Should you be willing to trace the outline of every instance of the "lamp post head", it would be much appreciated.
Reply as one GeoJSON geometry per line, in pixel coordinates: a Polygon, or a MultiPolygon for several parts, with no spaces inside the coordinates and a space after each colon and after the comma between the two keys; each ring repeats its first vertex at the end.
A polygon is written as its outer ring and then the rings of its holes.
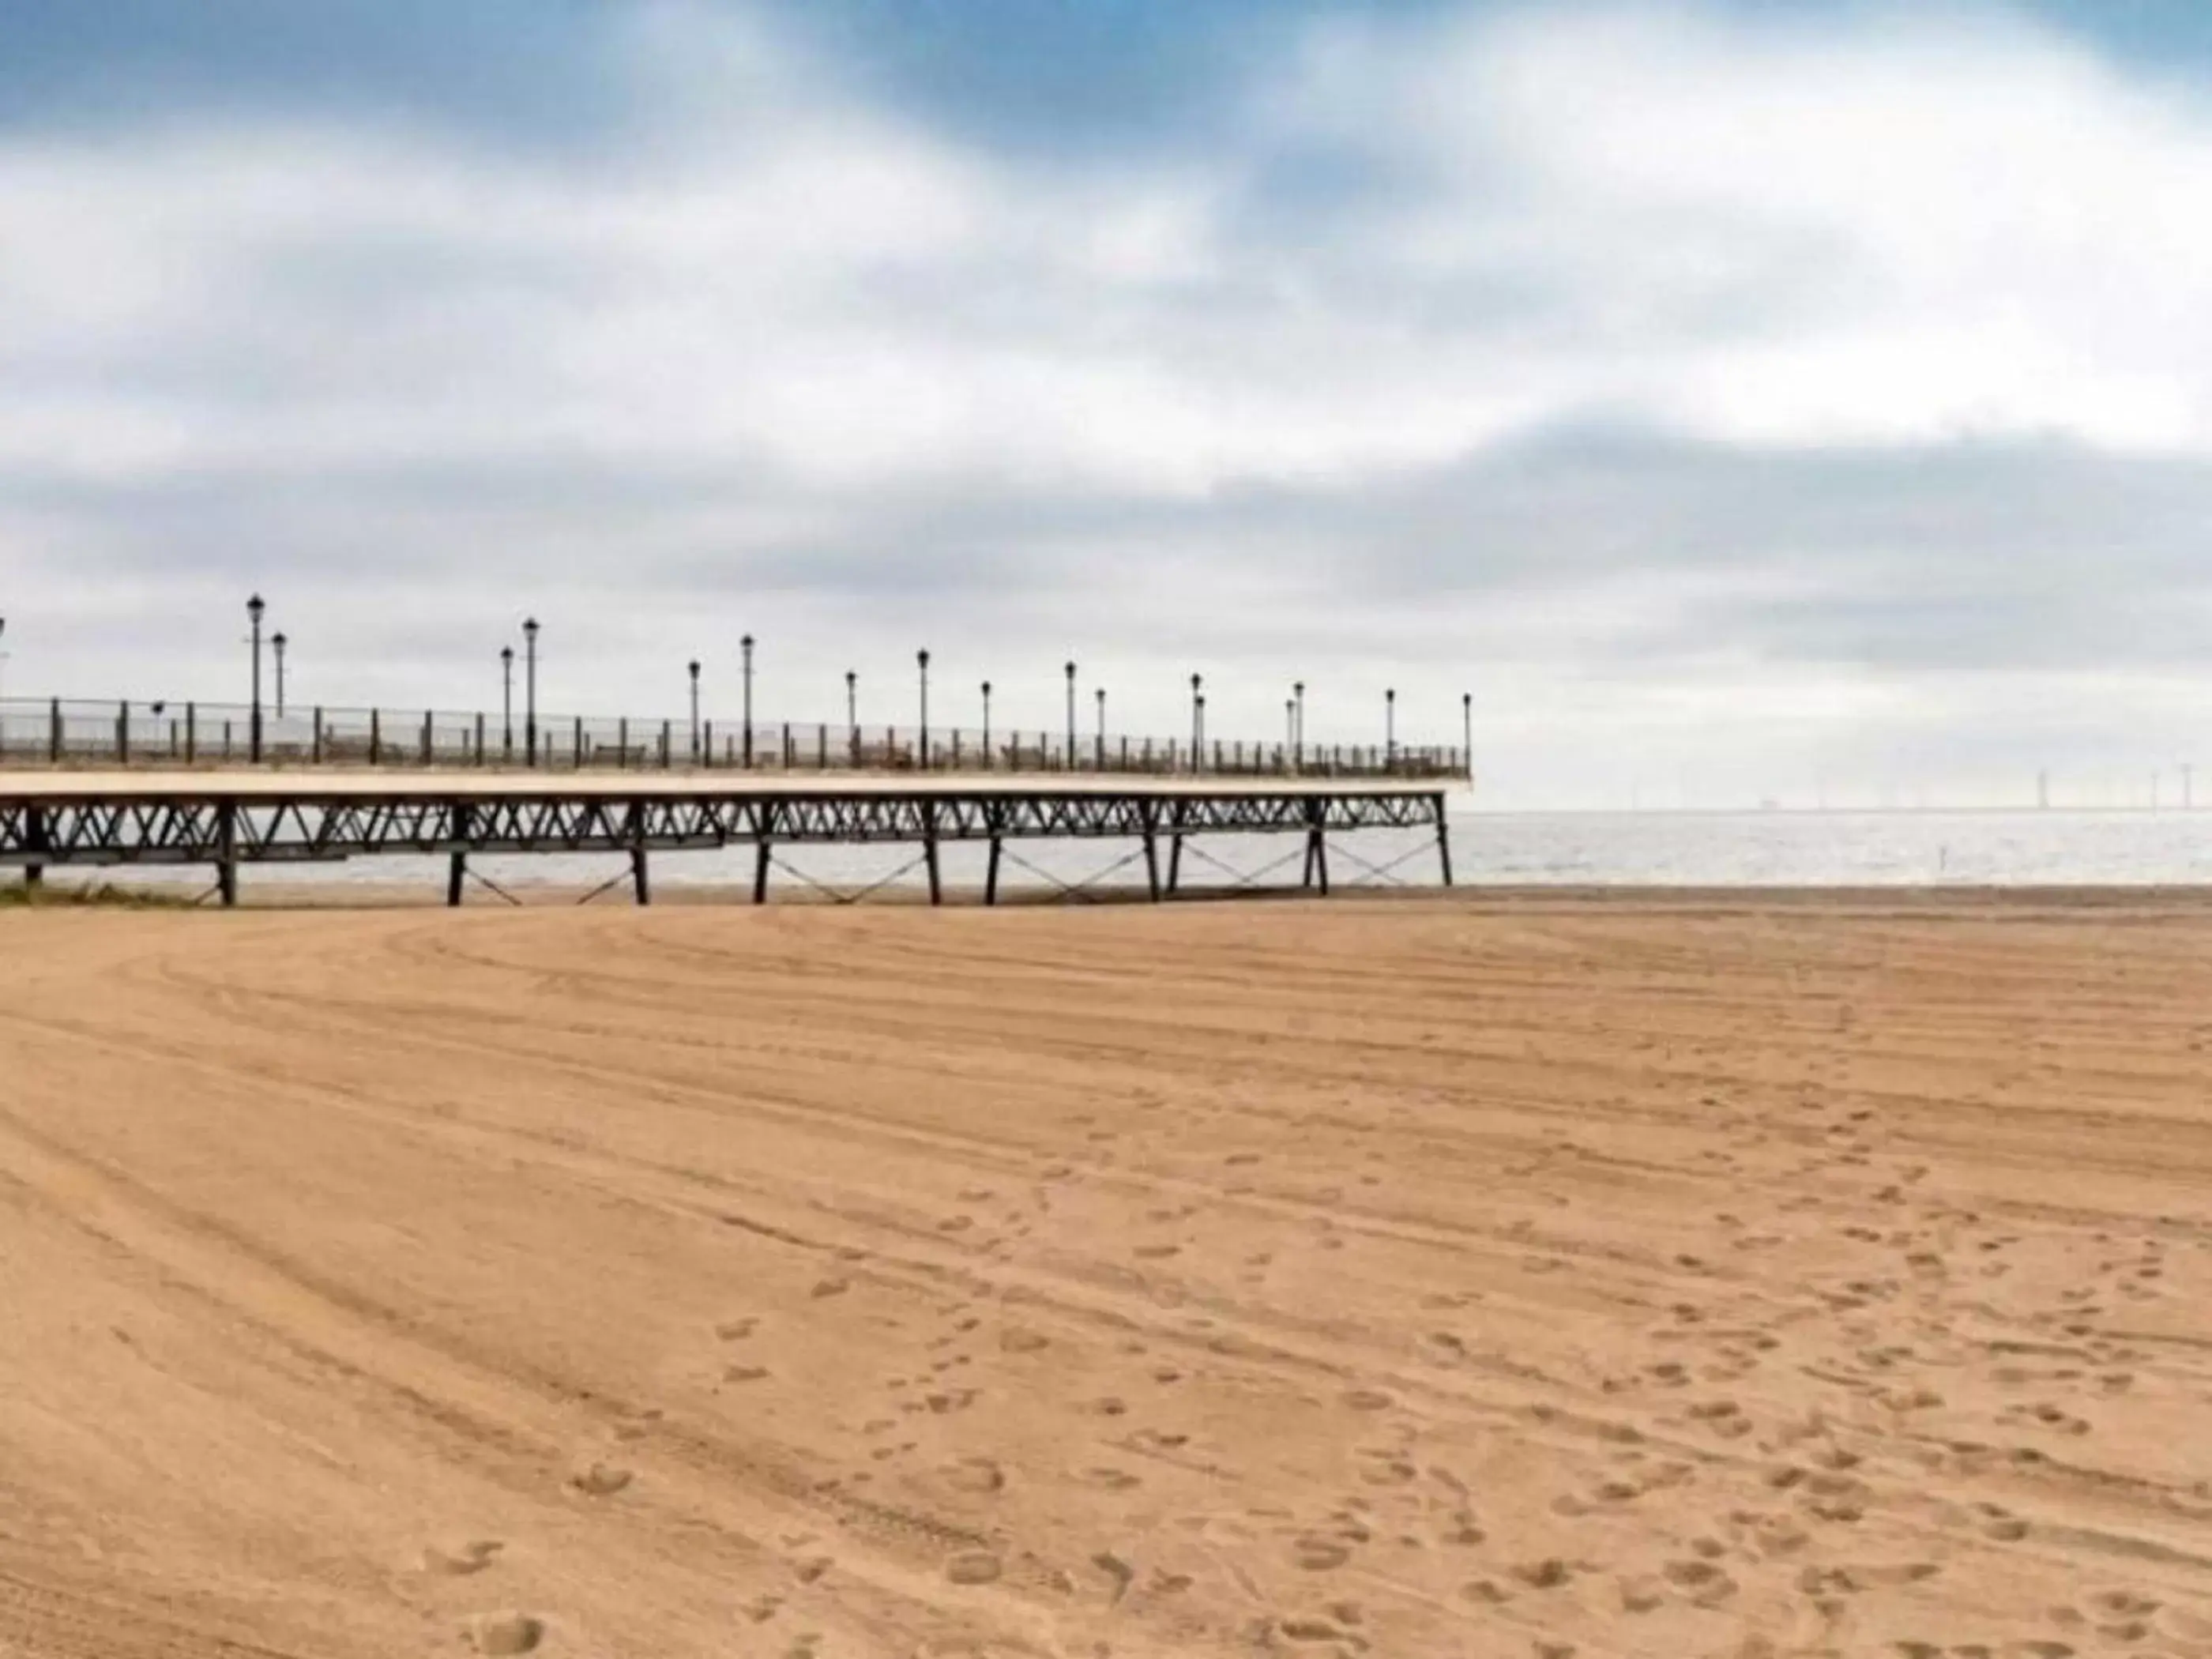
{"type": "Polygon", "coordinates": [[[1202,677],[1200,673],[1194,672],[1191,676],[1190,683],[1194,695],[1200,691],[1202,683],[1202,677]]]}
{"type": "Polygon", "coordinates": [[[540,625],[534,617],[526,620],[522,626],[526,635],[533,640],[539,631],[540,625]]]}
{"type": "Polygon", "coordinates": [[[701,672],[701,663],[695,659],[688,664],[688,671],[690,678],[695,682],[699,678],[701,672]]]}
{"type": "Polygon", "coordinates": [[[991,682],[985,680],[981,684],[981,696],[988,700],[991,694],[992,689],[991,682]]]}
{"type": "Polygon", "coordinates": [[[510,645],[501,647],[500,657],[503,663],[511,665],[514,653],[513,647],[510,645]]]}
{"type": "Polygon", "coordinates": [[[1065,664],[1065,675],[1072,683],[1077,675],[1077,665],[1072,660],[1065,664]]]}
{"type": "Polygon", "coordinates": [[[265,610],[265,604],[261,597],[257,593],[249,598],[246,606],[250,619],[258,625],[265,610]]]}
{"type": "Polygon", "coordinates": [[[920,667],[926,670],[930,659],[930,653],[926,647],[917,651],[917,661],[920,667]]]}
{"type": "Polygon", "coordinates": [[[1295,683],[1292,689],[1296,697],[1302,699],[1305,690],[1305,684],[1302,680],[1295,683]]]}
{"type": "Polygon", "coordinates": [[[845,675],[846,683],[849,690],[856,686],[857,678],[856,671],[848,670],[845,675]]]}
{"type": "Polygon", "coordinates": [[[1386,702],[1395,702],[1395,689],[1385,689],[1386,702]]]}
{"type": "Polygon", "coordinates": [[[750,652],[755,645],[755,638],[749,633],[741,637],[740,644],[742,648],[750,652]]]}
{"type": "Polygon", "coordinates": [[[280,629],[272,637],[272,644],[280,653],[286,647],[289,641],[286,634],[280,629]]]}

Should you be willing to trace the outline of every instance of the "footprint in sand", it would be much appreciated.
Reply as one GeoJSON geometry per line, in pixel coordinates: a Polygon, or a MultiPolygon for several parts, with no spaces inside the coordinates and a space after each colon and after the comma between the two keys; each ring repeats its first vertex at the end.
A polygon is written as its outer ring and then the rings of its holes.
{"type": "Polygon", "coordinates": [[[743,1340],[753,1334],[759,1322],[756,1316],[720,1322],[714,1328],[714,1333],[718,1339],[726,1341],[743,1340]]]}
{"type": "Polygon", "coordinates": [[[995,1494],[1004,1489],[1006,1479],[999,1463],[986,1458],[968,1458],[947,1466],[943,1472],[946,1484],[955,1491],[978,1495],[995,1494]]]}
{"type": "Polygon", "coordinates": [[[452,1551],[429,1546],[422,1551],[422,1565],[426,1571],[453,1576],[469,1576],[491,1566],[503,1545],[500,1540],[481,1540],[470,1541],[452,1551]]]}
{"type": "Polygon", "coordinates": [[[1300,1569],[1310,1571],[1331,1571],[1346,1565],[1350,1558],[1350,1547],[1342,1541],[1318,1535],[1310,1534],[1300,1538],[1292,1546],[1292,1560],[1300,1569]]]}
{"type": "Polygon", "coordinates": [[[732,1364],[725,1367],[722,1378],[726,1382],[741,1384],[763,1380],[770,1374],[766,1367],[756,1365],[732,1364]]]}
{"type": "Polygon", "coordinates": [[[595,1462],[586,1468],[571,1474],[569,1484],[579,1491],[593,1497],[605,1497],[618,1493],[630,1485],[634,1478],[632,1472],[626,1468],[595,1462]]]}
{"type": "Polygon", "coordinates": [[[979,1586],[994,1582],[1001,1576],[1002,1564],[995,1554],[981,1551],[969,1551],[955,1554],[946,1560],[944,1571],[948,1580],[956,1585],[979,1586]]]}
{"type": "Polygon", "coordinates": [[[1024,1354],[1037,1352],[1048,1346],[1048,1339],[1042,1334],[1025,1328],[1013,1327],[1002,1331],[1000,1337],[1000,1347],[1007,1353],[1024,1354]]]}
{"type": "Polygon", "coordinates": [[[810,1294],[813,1298],[819,1299],[842,1295],[850,1289],[849,1280],[840,1277],[830,1277],[819,1281],[811,1288],[810,1294]]]}
{"type": "Polygon", "coordinates": [[[546,1631],[541,1620],[514,1611],[478,1615],[469,1623],[465,1634],[477,1652],[489,1656],[513,1656],[528,1653],[538,1648],[546,1631]]]}

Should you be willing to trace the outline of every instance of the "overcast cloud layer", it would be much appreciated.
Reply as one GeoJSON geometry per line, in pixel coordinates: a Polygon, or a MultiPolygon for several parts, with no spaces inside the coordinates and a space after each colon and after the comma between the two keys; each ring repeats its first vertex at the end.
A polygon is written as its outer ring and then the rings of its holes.
{"type": "Polygon", "coordinates": [[[2136,793],[2199,750],[2212,630],[2212,103],[2198,58],[2137,28],[2088,33],[2063,9],[1310,7],[1101,7],[1110,43],[1030,28],[994,58],[931,9],[718,4],[391,6],[367,37],[354,9],[210,6],[233,31],[68,27],[0,0],[0,587],[9,695],[237,696],[244,595],[259,587],[291,635],[300,699],[474,707],[496,696],[496,651],[527,611],[546,623],[546,702],[589,711],[674,712],[686,657],[708,661],[710,712],[733,703],[737,635],[760,635],[766,713],[832,718],[853,666],[871,719],[908,716],[914,647],[933,647],[948,718],[990,677],[1005,720],[1055,721],[1062,659],[1109,688],[1116,726],[1177,731],[1190,671],[1206,672],[1214,733],[1272,737],[1290,680],[1309,681],[1314,738],[1372,741],[1394,685],[1406,735],[1455,742],[1465,690],[1493,804],[2027,796],[2040,765],[2080,792],[2136,793]]]}

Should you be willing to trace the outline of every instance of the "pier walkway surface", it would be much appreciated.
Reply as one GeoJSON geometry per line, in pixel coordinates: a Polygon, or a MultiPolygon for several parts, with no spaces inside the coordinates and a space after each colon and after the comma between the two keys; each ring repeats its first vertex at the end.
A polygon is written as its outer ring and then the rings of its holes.
{"type": "Polygon", "coordinates": [[[1121,774],[678,772],[340,769],[302,768],[0,772],[0,869],[18,868],[34,886],[50,868],[209,866],[223,903],[235,904],[242,864],[332,862],[380,854],[441,854],[448,858],[447,902],[460,904],[472,854],[609,853],[627,854],[635,898],[649,902],[651,854],[747,845],[756,849],[753,900],[764,902],[778,846],[906,842],[918,847],[933,904],[945,897],[938,850],[947,842],[987,844],[986,903],[996,903],[1007,841],[1126,839],[1138,844],[1153,900],[1179,892],[1184,842],[1204,834],[1304,836],[1302,886],[1327,894],[1330,836],[1370,830],[1432,830],[1441,882],[1451,884],[1445,782],[1435,777],[1121,774]]]}

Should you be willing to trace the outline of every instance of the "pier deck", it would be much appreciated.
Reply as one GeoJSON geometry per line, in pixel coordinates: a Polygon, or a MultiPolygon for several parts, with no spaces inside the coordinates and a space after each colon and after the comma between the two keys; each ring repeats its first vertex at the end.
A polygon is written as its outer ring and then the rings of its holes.
{"type": "Polygon", "coordinates": [[[1432,829],[1443,883],[1451,883],[1444,787],[1436,779],[1052,774],[868,774],[354,771],[313,769],[48,771],[0,774],[0,868],[20,868],[33,885],[51,868],[209,866],[223,903],[235,903],[243,864],[333,862],[381,854],[447,855],[448,903],[461,903],[469,858],[480,854],[607,853],[628,855],[635,899],[649,902],[652,853],[744,846],[756,848],[753,899],[766,902],[774,849],[781,846],[902,842],[919,846],[933,903],[944,899],[938,849],[947,842],[982,842],[989,848],[984,900],[996,903],[1006,842],[1127,839],[1139,842],[1152,899],[1179,891],[1183,841],[1200,835],[1293,835],[1305,837],[1303,886],[1327,894],[1329,836],[1367,830],[1432,829]]]}

